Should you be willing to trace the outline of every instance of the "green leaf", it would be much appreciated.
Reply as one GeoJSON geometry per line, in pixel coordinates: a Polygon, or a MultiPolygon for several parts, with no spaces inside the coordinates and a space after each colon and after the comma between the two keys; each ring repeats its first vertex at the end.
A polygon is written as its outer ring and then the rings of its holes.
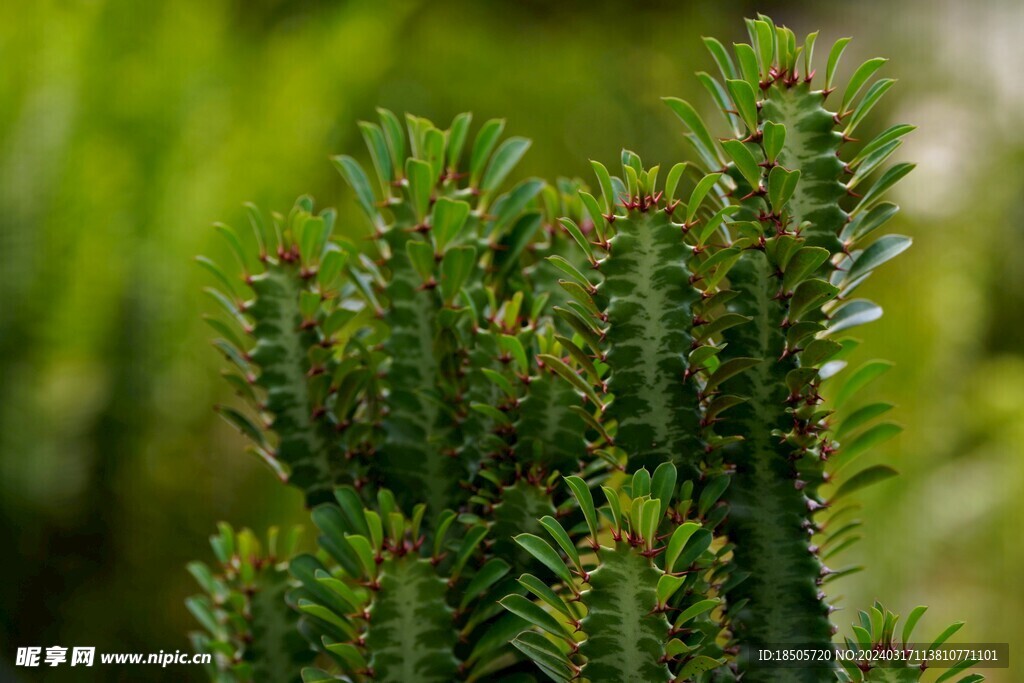
{"type": "Polygon", "coordinates": [[[838,343],[829,339],[815,339],[809,343],[805,349],[800,353],[800,360],[801,366],[812,368],[818,368],[831,359],[841,351],[843,347],[838,343]]]}
{"type": "MultiPolygon", "coordinates": [[[[939,676],[935,681],[935,683],[943,683],[951,679],[977,663],[975,660],[963,660],[953,665],[939,676]]],[[[963,679],[958,683],[963,683],[963,679]]],[[[979,680],[977,677],[973,680],[979,680]]]]}
{"type": "Polygon", "coordinates": [[[346,181],[355,193],[357,201],[363,211],[370,219],[372,224],[376,226],[381,223],[380,215],[376,207],[376,199],[367,177],[361,166],[351,157],[343,155],[332,158],[333,162],[346,181]]]}
{"type": "Polygon", "coordinates": [[[883,310],[875,303],[865,299],[855,299],[845,302],[830,315],[828,329],[832,334],[877,320],[882,316],[883,310]]]}
{"type": "Polygon", "coordinates": [[[893,367],[891,362],[879,360],[873,360],[865,363],[850,375],[841,388],[834,394],[833,405],[838,411],[844,405],[866,385],[879,376],[893,367]]]}
{"type": "Polygon", "coordinates": [[[916,606],[910,613],[907,618],[902,630],[901,640],[904,645],[910,642],[912,634],[916,625],[927,610],[927,606],[916,606]]]}
{"type": "Polygon", "coordinates": [[[736,54],[740,69],[740,73],[744,79],[749,83],[752,89],[757,90],[760,84],[758,58],[752,46],[742,43],[738,44],[734,44],[734,50],[736,54]]]}
{"type": "Polygon", "coordinates": [[[582,575],[583,569],[578,551],[566,532],[559,522],[548,514],[539,520],[541,524],[548,532],[566,555],[573,563],[582,575]]]}
{"type": "Polygon", "coordinates": [[[350,534],[346,534],[344,537],[355,552],[367,576],[374,578],[377,573],[377,565],[374,559],[374,553],[369,540],[365,536],[350,534]]]}
{"type": "Polygon", "coordinates": [[[726,360],[714,371],[707,381],[707,386],[708,390],[714,389],[730,378],[744,371],[761,363],[760,359],[754,358],[738,357],[726,360]]]}
{"type": "Polygon", "coordinates": [[[705,655],[699,655],[688,660],[680,670],[677,678],[683,680],[689,679],[701,673],[712,671],[722,665],[721,661],[712,658],[705,655]]]}
{"type": "Polygon", "coordinates": [[[493,119],[486,122],[477,134],[471,154],[470,173],[470,184],[473,188],[478,186],[480,177],[483,172],[488,159],[495,147],[505,125],[505,121],[501,119],[493,119]]]}
{"type": "Polygon", "coordinates": [[[597,520],[597,515],[591,491],[584,480],[577,476],[567,476],[564,480],[572,492],[580,509],[583,513],[588,525],[591,535],[592,541],[597,542],[599,528],[597,520]]]}
{"type": "Polygon", "coordinates": [[[698,182],[690,196],[687,206],[686,219],[686,224],[692,224],[701,206],[709,192],[720,179],[722,174],[717,172],[706,175],[698,182]]]}
{"type": "Polygon", "coordinates": [[[844,282],[850,282],[872,271],[879,266],[905,251],[912,245],[912,238],[900,235],[891,234],[882,236],[863,251],[856,259],[844,277],[844,282]]]}
{"type": "Polygon", "coordinates": [[[378,176],[382,192],[382,197],[387,198],[390,194],[393,173],[392,160],[386,139],[380,126],[369,122],[359,122],[358,125],[362,134],[378,176]]]}
{"type": "Polygon", "coordinates": [[[720,167],[716,144],[696,110],[686,101],[676,98],[667,97],[663,99],[676,115],[680,118],[690,131],[690,140],[710,170],[720,167]]]}
{"type": "Polygon", "coordinates": [[[703,37],[702,40],[718,66],[723,79],[726,80],[736,77],[736,70],[731,58],[723,45],[716,39],[712,37],[703,37]]]}
{"type": "Polygon", "coordinates": [[[708,481],[701,492],[698,503],[698,512],[701,517],[705,516],[712,506],[717,502],[728,487],[730,482],[730,475],[720,475],[708,481]]]}
{"type": "Polygon", "coordinates": [[[909,163],[899,163],[886,170],[886,171],[864,195],[860,200],[852,213],[855,215],[860,213],[873,207],[890,188],[915,168],[915,164],[909,163]]]}
{"type": "Polygon", "coordinates": [[[831,92],[834,79],[835,73],[842,55],[851,38],[847,37],[836,41],[831,50],[827,62],[826,77],[824,89],[831,92]]]}
{"type": "Polygon", "coordinates": [[[448,244],[455,240],[463,228],[470,213],[470,205],[463,201],[452,200],[446,197],[441,197],[435,203],[432,210],[432,232],[438,252],[443,253],[448,244]]]}
{"type": "Polygon", "coordinates": [[[486,192],[492,192],[497,189],[522,158],[531,145],[531,140],[519,137],[514,137],[508,139],[499,146],[485,172],[480,188],[486,192]]]}
{"type": "Polygon", "coordinates": [[[892,403],[878,402],[863,407],[853,412],[840,422],[839,426],[835,433],[837,439],[842,439],[846,436],[865,424],[889,411],[894,407],[892,403]]]}
{"type": "Polygon", "coordinates": [[[470,603],[478,599],[481,595],[509,572],[511,566],[500,558],[495,557],[488,560],[475,574],[470,582],[463,591],[461,600],[459,604],[459,609],[464,611],[470,603]]]}
{"type": "Polygon", "coordinates": [[[756,41],[761,70],[762,75],[765,81],[769,80],[775,56],[775,32],[772,27],[767,21],[759,20],[754,22],[755,31],[757,40],[756,41]]]}
{"type": "Polygon", "coordinates": [[[667,545],[667,549],[665,555],[665,573],[673,573],[675,569],[675,564],[690,538],[701,528],[700,525],[692,522],[686,522],[676,528],[673,532],[667,545]]]}
{"type": "Polygon", "coordinates": [[[685,581],[685,578],[681,576],[675,576],[668,574],[663,574],[658,581],[656,591],[659,607],[665,606],[670,598],[675,594],[685,581]]]}
{"type": "Polygon", "coordinates": [[[601,191],[604,207],[604,213],[608,215],[614,214],[614,208],[616,204],[616,197],[614,191],[610,174],[607,169],[601,162],[597,161],[591,160],[591,165],[597,177],[601,191]]]}
{"type": "Polygon", "coordinates": [[[476,248],[471,246],[462,246],[449,249],[444,255],[441,264],[441,279],[440,283],[443,296],[446,302],[451,302],[461,291],[476,268],[476,248]]]}
{"type": "Polygon", "coordinates": [[[658,518],[661,519],[669,509],[675,493],[678,472],[677,467],[672,463],[666,462],[660,464],[655,470],[650,486],[650,493],[653,498],[659,500],[661,504],[658,518]]]}
{"type": "Polygon", "coordinates": [[[666,201],[670,204],[675,201],[675,194],[680,179],[688,166],[688,162],[680,162],[672,166],[667,176],[664,190],[666,201]]]}
{"type": "Polygon", "coordinates": [[[542,601],[571,619],[574,619],[574,616],[565,602],[544,582],[529,573],[526,573],[519,577],[517,582],[542,601]]]}
{"type": "Polygon", "coordinates": [[[818,32],[816,31],[806,36],[803,52],[804,66],[804,73],[805,77],[809,78],[813,69],[813,53],[816,40],[818,36],[818,32]]]}
{"type": "Polygon", "coordinates": [[[592,246],[580,229],[572,219],[568,218],[560,218],[559,222],[572,237],[585,253],[589,262],[593,264],[597,262],[593,254],[592,246]]]}
{"type": "Polygon", "coordinates": [[[406,162],[405,168],[409,186],[409,192],[413,210],[417,221],[423,222],[427,216],[434,185],[430,163],[418,159],[410,158],[406,162]]]}
{"type": "Polygon", "coordinates": [[[713,598],[703,600],[691,605],[681,612],[674,624],[675,628],[679,628],[684,624],[709,611],[721,604],[721,598],[713,598]]]}
{"type": "Polygon", "coordinates": [[[504,608],[554,636],[568,640],[572,640],[563,626],[550,614],[537,605],[521,595],[513,594],[506,597],[499,601],[504,608]]]}
{"type": "Polygon", "coordinates": [[[799,170],[790,172],[779,166],[774,166],[769,173],[768,188],[769,201],[773,211],[777,215],[781,215],[783,209],[793,196],[796,190],[801,174],[799,170]]]}
{"type": "Polygon", "coordinates": [[[929,647],[928,650],[933,650],[938,648],[942,645],[964,625],[964,622],[955,622],[945,629],[933,642],[929,647]]]}
{"type": "Polygon", "coordinates": [[[793,291],[795,287],[819,269],[829,258],[831,254],[828,250],[820,247],[802,247],[789,258],[788,262],[784,267],[783,290],[787,292],[793,291]]]}
{"type": "Polygon", "coordinates": [[[752,190],[756,190],[760,188],[761,176],[761,169],[751,152],[745,144],[738,140],[727,140],[722,143],[722,146],[733,161],[740,172],[749,184],[752,190]]]}
{"type": "Polygon", "coordinates": [[[606,498],[614,527],[614,532],[621,532],[624,519],[618,491],[602,485],[601,489],[606,498]]]}
{"type": "Polygon", "coordinates": [[[916,129],[916,127],[908,124],[897,124],[885,130],[864,146],[861,149],[850,162],[849,165],[853,168],[857,167],[860,163],[881,148],[900,138],[916,129]]]}
{"type": "Polygon", "coordinates": [[[727,80],[726,85],[738,112],[747,127],[749,133],[754,134],[758,129],[758,112],[756,98],[754,90],[746,80],[727,80]]]}
{"type": "Polygon", "coordinates": [[[838,288],[820,279],[811,279],[800,283],[796,288],[790,300],[789,313],[790,322],[800,320],[806,312],[819,309],[823,304],[837,296],[839,292],[838,288]]]}
{"type": "Polygon", "coordinates": [[[557,682],[568,681],[574,678],[575,673],[569,660],[552,642],[539,633],[528,631],[521,634],[512,641],[513,646],[537,664],[557,682]]]}
{"type": "Polygon", "coordinates": [[[603,407],[603,403],[597,395],[592,386],[574,370],[567,365],[560,359],[554,356],[547,354],[538,354],[537,359],[561,377],[566,380],[583,394],[598,407],[603,407]]]}
{"type": "Polygon", "coordinates": [[[763,126],[762,135],[763,133],[762,143],[768,163],[775,163],[778,156],[784,147],[786,136],[786,127],[782,124],[766,121],[763,126]]]}
{"type": "Polygon", "coordinates": [[[859,472],[839,486],[839,487],[831,499],[833,503],[850,494],[865,487],[885,480],[895,476],[899,473],[896,470],[886,465],[875,465],[859,472]]]}
{"type": "Polygon", "coordinates": [[[874,206],[865,214],[858,215],[845,226],[839,238],[849,245],[857,242],[889,220],[899,211],[899,207],[893,203],[883,202],[874,206]]]}
{"type": "Polygon", "coordinates": [[[880,100],[885,93],[895,84],[895,79],[880,79],[872,85],[854,110],[843,133],[849,137],[880,100]]]}
{"type": "Polygon", "coordinates": [[[854,99],[863,87],[867,81],[879,68],[885,64],[888,60],[884,58],[873,58],[861,64],[851,77],[846,89],[838,114],[842,117],[847,110],[848,105],[852,103],[854,99]]]}
{"type": "Polygon", "coordinates": [[[379,553],[382,547],[384,538],[382,521],[380,516],[376,511],[370,510],[364,510],[364,516],[370,531],[370,536],[371,546],[375,553],[379,553]]]}
{"type": "Polygon", "coordinates": [[[564,562],[550,545],[542,539],[532,534],[524,533],[514,537],[515,542],[548,568],[565,583],[571,585],[572,577],[564,562]]]}
{"type": "Polygon", "coordinates": [[[424,281],[430,280],[433,276],[435,262],[434,255],[434,251],[431,245],[425,241],[413,240],[409,240],[406,244],[406,249],[408,257],[415,270],[424,281]]]}
{"type": "Polygon", "coordinates": [[[488,532],[488,527],[481,525],[477,525],[470,528],[462,539],[451,570],[449,580],[453,580],[458,577],[462,569],[469,558],[476,550],[488,532]]]}
{"type": "Polygon", "coordinates": [[[467,112],[456,115],[448,131],[447,148],[447,163],[449,169],[456,169],[467,137],[470,124],[472,120],[472,114],[467,112]]]}
{"type": "Polygon", "coordinates": [[[844,466],[862,454],[900,434],[903,430],[899,425],[887,422],[875,425],[865,431],[840,449],[837,456],[833,456],[834,470],[844,466]]]}
{"type": "Polygon", "coordinates": [[[378,113],[391,158],[391,165],[395,173],[401,173],[405,156],[405,135],[398,117],[388,109],[378,108],[378,113]]]}

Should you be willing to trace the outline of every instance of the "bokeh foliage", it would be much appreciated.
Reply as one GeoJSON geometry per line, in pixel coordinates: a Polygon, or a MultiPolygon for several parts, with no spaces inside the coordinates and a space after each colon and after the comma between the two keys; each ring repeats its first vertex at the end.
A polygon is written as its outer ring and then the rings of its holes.
{"type": "MultiPolygon", "coordinates": [[[[866,347],[898,364],[876,387],[879,396],[895,400],[906,433],[871,456],[907,474],[864,495],[867,541],[857,549],[870,569],[836,585],[844,607],[880,599],[899,612],[929,602],[935,622],[964,617],[975,641],[1017,642],[1024,591],[1019,533],[1024,384],[1022,223],[1015,201],[1021,192],[1024,137],[1014,113],[1024,102],[1024,90],[1010,67],[1023,57],[1011,29],[1023,15],[1015,3],[861,3],[845,8],[829,3],[649,3],[644,8],[567,3],[350,3],[216,0],[145,3],[101,0],[2,4],[0,10],[0,276],[0,536],[13,557],[0,571],[0,679],[17,645],[88,644],[110,651],[184,650],[191,621],[181,601],[193,588],[181,566],[204,554],[207,531],[218,518],[255,528],[301,516],[301,496],[280,486],[256,462],[242,457],[240,439],[208,409],[224,392],[199,314],[211,308],[199,290],[208,281],[191,256],[223,249],[207,226],[216,219],[241,225],[245,200],[284,211],[302,191],[340,209],[339,224],[352,223],[356,212],[327,156],[363,153],[354,120],[372,117],[377,104],[442,120],[469,108],[479,119],[506,116],[510,133],[534,139],[523,174],[586,175],[588,158],[615,158],[626,144],[652,163],[670,164],[684,155],[683,136],[659,97],[672,94],[703,102],[691,72],[712,69],[699,35],[742,37],[740,17],[762,10],[799,31],[822,27],[825,39],[854,33],[848,66],[877,55],[889,56],[902,76],[876,126],[909,119],[919,125],[902,154],[920,164],[894,196],[905,208],[892,229],[915,237],[915,249],[872,280],[863,293],[886,302],[886,317],[863,332],[866,347]]],[[[148,681],[202,675],[180,668],[146,672],[148,681]]],[[[133,674],[126,669],[92,670],[98,681],[133,674]]],[[[1010,680],[995,669],[989,680],[1010,680]]]]}

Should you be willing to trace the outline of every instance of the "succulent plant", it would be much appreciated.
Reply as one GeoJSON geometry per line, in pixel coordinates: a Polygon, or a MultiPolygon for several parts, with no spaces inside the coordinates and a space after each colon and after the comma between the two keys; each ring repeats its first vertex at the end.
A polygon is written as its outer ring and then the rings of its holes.
{"type": "MultiPolygon", "coordinates": [[[[882,315],[877,304],[850,295],[875,269],[910,246],[910,239],[878,230],[898,209],[882,197],[913,165],[884,166],[912,126],[892,126],[865,144],[853,137],[893,80],[870,81],[885,60],[873,59],[856,69],[837,105],[835,75],[847,38],[831,49],[823,78],[814,74],[814,33],[797,46],[795,34],[762,16],[747,23],[752,41],[728,52],[716,39],[704,39],[722,77],[697,74],[724,117],[721,138],[682,99],[666,99],[683,123],[697,158],[662,171],[624,150],[619,178],[595,161],[596,193],[577,181],[507,180],[531,143],[516,136],[499,143],[505,122],[487,121],[469,144],[470,115],[458,115],[446,131],[423,119],[380,110],[379,123],[360,123],[376,178],[348,155],[334,160],[369,223],[336,225],[335,214],[301,197],[289,215],[265,218],[251,207],[252,240],[220,225],[240,263],[240,279],[202,258],[222,287],[212,293],[230,320],[210,319],[222,337],[214,343],[233,365],[225,375],[248,406],[220,408],[282,480],[303,489],[319,535],[317,553],[297,556],[282,569],[241,576],[249,589],[272,577],[291,588],[280,618],[298,619],[294,662],[273,658],[273,675],[257,674],[258,638],[246,645],[245,601],[191,603],[210,634],[196,645],[220,653],[215,675],[278,681],[301,675],[303,681],[529,681],[539,674],[558,681],[915,681],[909,668],[774,668],[749,666],[752,649],[766,645],[830,648],[834,631],[824,585],[859,568],[832,570],[824,565],[856,542],[858,523],[839,502],[858,489],[896,474],[887,464],[845,473],[852,461],[900,429],[881,419],[891,405],[852,403],[859,390],[889,366],[880,360],[844,369],[855,343],[844,332],[882,315]],[[594,506],[597,487],[608,504],[594,506]]],[[[891,647],[895,617],[876,605],[854,630],[876,647],[891,647]]],[[[220,596],[222,580],[193,569],[210,596],[220,596]]]]}
{"type": "Polygon", "coordinates": [[[720,600],[700,593],[697,601],[681,610],[672,609],[672,597],[702,585],[703,574],[712,570],[717,561],[712,532],[695,521],[682,521],[690,501],[677,497],[675,465],[664,463],[652,475],[645,469],[637,470],[624,493],[603,487],[607,505],[599,516],[588,484],[576,476],[566,480],[588,525],[587,545],[581,549],[556,519],[547,516],[540,521],[554,544],[528,532],[515,537],[516,542],[537,559],[559,582],[553,585],[527,572],[517,579],[533,599],[513,593],[502,601],[503,606],[536,628],[520,634],[512,643],[555,681],[655,681],[686,680],[695,675],[718,668],[723,663],[716,642],[718,632],[714,622],[701,617],[720,606],[720,600]]]}
{"type": "Polygon", "coordinates": [[[219,566],[212,568],[201,562],[190,563],[188,569],[205,593],[187,599],[187,606],[204,630],[193,633],[191,639],[196,652],[210,653],[214,658],[208,668],[210,680],[219,683],[247,683],[255,681],[299,682],[299,670],[312,661],[314,654],[297,630],[298,614],[284,598],[294,583],[289,574],[289,561],[294,552],[301,529],[293,528],[283,539],[276,528],[269,530],[265,550],[251,530],[244,529],[237,532],[229,525],[221,523],[217,534],[211,537],[211,544],[219,566]]]}

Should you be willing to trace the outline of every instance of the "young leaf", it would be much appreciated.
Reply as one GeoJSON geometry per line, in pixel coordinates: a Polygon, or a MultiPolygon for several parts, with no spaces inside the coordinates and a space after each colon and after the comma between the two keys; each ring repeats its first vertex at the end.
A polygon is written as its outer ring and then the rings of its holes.
{"type": "Polygon", "coordinates": [[[903,252],[911,246],[912,238],[900,235],[890,234],[880,238],[869,246],[859,255],[843,278],[843,282],[850,282],[868,273],[903,252]]]}
{"type": "Polygon", "coordinates": [[[468,133],[469,126],[472,120],[472,114],[468,112],[464,112],[455,116],[449,129],[447,136],[447,164],[448,168],[453,170],[457,168],[468,133]]]}
{"type": "Polygon", "coordinates": [[[728,80],[726,84],[737,111],[747,127],[749,133],[754,134],[758,128],[758,114],[756,98],[754,90],[746,80],[728,80]]]}
{"type": "Polygon", "coordinates": [[[584,480],[577,476],[569,476],[564,478],[564,480],[571,490],[587,522],[593,542],[597,541],[599,528],[597,521],[597,516],[591,491],[584,480]]]}
{"type": "Polygon", "coordinates": [[[723,79],[726,80],[736,78],[736,69],[725,47],[716,39],[712,37],[703,37],[702,40],[718,66],[723,79]]]}
{"type": "Polygon", "coordinates": [[[873,58],[861,64],[851,77],[844,94],[843,100],[838,112],[841,117],[846,113],[848,105],[851,103],[870,77],[882,66],[889,60],[882,58],[873,58]]]}
{"type": "Polygon", "coordinates": [[[446,251],[441,262],[441,278],[440,283],[443,296],[446,302],[451,302],[461,291],[476,267],[476,248],[471,246],[462,246],[452,248],[446,251]]]}
{"type": "Polygon", "coordinates": [[[770,121],[766,121],[763,126],[762,135],[762,142],[768,162],[773,164],[784,147],[786,135],[786,129],[784,125],[770,121]]]}
{"type": "Polygon", "coordinates": [[[847,37],[836,41],[831,50],[827,61],[826,78],[824,87],[825,91],[831,91],[836,69],[843,52],[848,44],[852,39],[847,37]]]}
{"type": "Polygon", "coordinates": [[[866,385],[874,379],[892,368],[892,362],[878,360],[873,360],[865,363],[849,376],[844,384],[834,396],[833,401],[834,408],[838,410],[866,385]]]}
{"type": "Polygon", "coordinates": [[[707,195],[719,180],[722,174],[717,172],[706,175],[698,182],[690,196],[687,206],[686,217],[686,224],[692,224],[693,223],[697,213],[707,195]]]}
{"type": "Polygon", "coordinates": [[[768,186],[769,201],[773,211],[777,215],[781,215],[783,209],[792,197],[795,191],[801,175],[800,170],[788,171],[780,166],[774,166],[769,173],[768,186]]]}
{"type": "Polygon", "coordinates": [[[376,199],[367,177],[361,166],[351,157],[343,155],[332,158],[333,162],[346,181],[356,194],[357,201],[364,212],[375,226],[379,225],[381,221],[380,215],[376,207],[376,199]]]}
{"type": "Polygon", "coordinates": [[[757,191],[760,187],[761,175],[761,169],[750,151],[745,144],[738,140],[727,140],[722,143],[722,146],[733,161],[744,178],[750,186],[752,190],[757,191]]]}
{"type": "Polygon", "coordinates": [[[875,465],[859,472],[839,486],[831,499],[833,503],[850,494],[865,487],[885,480],[895,476],[898,474],[896,470],[886,465],[875,465]]]}
{"type": "Polygon", "coordinates": [[[481,128],[477,134],[471,154],[470,171],[470,184],[473,188],[478,186],[480,177],[483,172],[488,159],[495,147],[505,125],[505,121],[501,119],[493,119],[486,122],[481,128]]]}
{"type": "Polygon", "coordinates": [[[515,542],[546,566],[557,576],[568,584],[573,580],[564,562],[550,545],[542,539],[532,534],[524,533],[514,537],[515,542]]]}
{"type": "Polygon", "coordinates": [[[870,189],[866,192],[857,205],[852,213],[857,214],[873,207],[880,199],[884,193],[915,168],[915,164],[909,163],[901,163],[893,166],[886,171],[870,189]]]}
{"type": "Polygon", "coordinates": [[[539,520],[541,524],[548,532],[566,555],[573,563],[582,574],[582,566],[577,549],[560,523],[551,516],[545,516],[539,520]]]}
{"type": "Polygon", "coordinates": [[[692,135],[691,141],[705,162],[709,166],[709,170],[714,170],[720,166],[719,157],[716,144],[696,110],[686,101],[676,98],[667,97],[662,99],[683,122],[689,129],[692,135]]]}
{"type": "Polygon", "coordinates": [[[424,281],[429,281],[433,276],[435,262],[433,249],[431,245],[425,241],[411,240],[406,243],[406,250],[410,261],[416,271],[424,281]]]}
{"type": "Polygon", "coordinates": [[[734,48],[739,64],[741,77],[750,84],[751,88],[755,90],[759,89],[760,79],[758,60],[757,56],[752,46],[744,43],[734,44],[734,48]]]}
{"type": "Polygon", "coordinates": [[[531,145],[531,141],[520,137],[513,137],[502,143],[495,153],[483,177],[481,189],[488,193],[497,189],[508,175],[518,163],[531,145]]]}
{"type": "Polygon", "coordinates": [[[468,203],[451,199],[446,197],[441,197],[435,203],[432,210],[432,232],[438,253],[443,253],[447,245],[457,238],[469,215],[470,207],[468,203]]]}
{"type": "Polygon", "coordinates": [[[418,221],[424,221],[427,216],[434,184],[434,180],[432,176],[432,169],[429,163],[418,159],[411,158],[406,161],[406,175],[408,180],[410,197],[414,213],[418,221]]]}
{"type": "Polygon", "coordinates": [[[514,594],[506,597],[499,601],[504,608],[522,618],[528,622],[557,637],[570,640],[565,628],[550,614],[537,605],[521,595],[514,594]]]}
{"type": "Polygon", "coordinates": [[[690,538],[701,528],[700,525],[692,522],[686,522],[675,529],[668,543],[665,558],[665,573],[671,573],[674,571],[675,563],[679,557],[690,538]]]}
{"type": "Polygon", "coordinates": [[[910,642],[913,631],[916,625],[928,608],[925,606],[917,606],[909,614],[903,627],[901,637],[901,641],[904,645],[910,642]]]}

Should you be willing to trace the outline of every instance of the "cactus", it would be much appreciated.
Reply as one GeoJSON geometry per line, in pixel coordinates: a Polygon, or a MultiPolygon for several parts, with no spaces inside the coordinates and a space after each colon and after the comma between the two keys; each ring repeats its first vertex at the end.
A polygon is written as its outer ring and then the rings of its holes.
{"type": "MultiPolygon", "coordinates": [[[[916,625],[927,609],[924,605],[916,607],[909,614],[898,639],[896,633],[899,617],[877,603],[867,612],[858,612],[859,621],[853,627],[854,638],[845,637],[845,644],[849,651],[855,652],[872,651],[881,653],[907,651],[916,625]]],[[[840,680],[849,683],[907,683],[920,681],[928,667],[913,660],[900,657],[891,657],[858,664],[844,661],[844,672],[840,674],[840,680]]],[[[957,678],[964,670],[976,663],[970,660],[964,660],[948,668],[936,679],[936,683],[951,681],[958,683],[978,683],[985,679],[981,674],[973,673],[957,678]]],[[[937,650],[964,625],[961,621],[949,626],[927,646],[929,650],[937,650]]]]}
{"type": "MultiPolygon", "coordinates": [[[[917,681],[910,668],[776,669],[749,666],[752,649],[768,644],[828,648],[834,631],[823,586],[859,568],[826,568],[856,541],[858,524],[840,504],[851,493],[896,473],[885,464],[846,474],[857,457],[900,430],[882,418],[891,405],[853,403],[859,390],[889,366],[879,360],[845,370],[846,358],[857,344],[843,333],[882,314],[877,304],[850,295],[876,268],[909,247],[910,239],[878,230],[898,209],[881,198],[913,165],[884,166],[912,126],[894,126],[864,145],[852,137],[893,81],[871,79],[885,60],[873,59],[854,71],[838,105],[833,81],[846,38],[832,49],[822,78],[813,72],[814,33],[798,47],[794,33],[763,16],[747,22],[752,40],[729,53],[716,39],[704,39],[723,77],[698,74],[724,116],[725,139],[716,138],[691,104],[668,97],[696,154],[695,162],[646,169],[635,153],[623,151],[620,178],[595,161],[596,193],[574,180],[505,182],[530,143],[520,137],[499,142],[505,123],[487,121],[469,145],[470,115],[461,113],[445,131],[418,117],[380,112],[379,123],[360,123],[376,178],[348,155],[333,159],[369,223],[368,235],[301,197],[286,218],[250,210],[253,240],[219,226],[240,263],[240,279],[202,258],[222,287],[212,294],[233,322],[210,320],[222,337],[215,344],[234,367],[225,374],[248,408],[220,408],[281,479],[305,491],[320,549],[270,569],[266,562],[224,579],[192,566],[209,596],[189,603],[209,632],[196,646],[219,654],[213,680],[327,680],[528,681],[540,674],[557,681],[917,681]],[[270,630],[244,618],[283,587],[291,588],[270,630]],[[297,620],[292,660],[262,638],[297,620]],[[600,486],[608,505],[596,509],[593,491],[600,486]]],[[[893,647],[894,616],[876,605],[854,632],[874,647],[893,647]]]]}
{"type": "Polygon", "coordinates": [[[187,607],[206,631],[191,634],[195,651],[211,654],[213,659],[209,669],[210,679],[216,683],[250,683],[262,681],[298,682],[301,667],[311,662],[314,654],[297,630],[298,614],[285,602],[285,594],[293,587],[288,568],[301,530],[295,527],[281,540],[276,528],[270,530],[264,554],[256,536],[246,528],[236,533],[229,525],[221,523],[217,535],[211,537],[211,545],[220,565],[218,572],[201,562],[193,562],[187,567],[205,593],[187,599],[187,607]]]}
{"type": "Polygon", "coordinates": [[[479,523],[466,526],[452,543],[447,541],[458,524],[454,512],[442,514],[429,540],[422,526],[426,506],[420,503],[409,518],[399,510],[391,493],[381,488],[376,509],[363,509],[358,493],[348,486],[336,489],[337,504],[322,504],[313,510],[313,520],[322,533],[318,542],[332,566],[311,555],[298,556],[290,566],[301,585],[290,596],[303,616],[300,630],[327,655],[337,673],[313,667],[303,671],[303,681],[345,680],[398,682],[416,680],[444,683],[455,680],[479,680],[502,666],[500,653],[508,638],[507,632],[519,626],[516,617],[502,617],[494,607],[494,598],[481,600],[510,569],[500,558],[492,558],[469,576],[470,564],[488,529],[479,523]]]}
{"type": "MultiPolygon", "coordinates": [[[[873,303],[848,296],[874,269],[909,246],[909,238],[889,234],[862,249],[863,240],[896,212],[896,206],[879,202],[882,194],[913,167],[903,163],[888,169],[862,197],[854,192],[897,148],[910,126],[894,126],[856,152],[845,152],[855,130],[893,82],[879,79],[858,99],[862,89],[885,60],[871,59],[855,71],[835,113],[824,109],[847,38],[839,41],[830,53],[824,79],[815,78],[812,56],[816,33],[797,48],[795,34],[763,17],[747,22],[752,42],[735,46],[736,62],[718,41],[705,39],[726,85],[705,73],[699,76],[721,108],[733,136],[721,142],[714,140],[692,106],[679,99],[667,101],[688,127],[687,136],[705,165],[725,169],[726,200],[738,209],[731,216],[741,257],[728,276],[735,295],[730,309],[750,320],[725,331],[723,361],[751,364],[725,386],[746,399],[715,427],[718,434],[743,438],[724,455],[736,472],[730,490],[726,533],[736,545],[733,562],[748,579],[736,585],[730,598],[746,604],[733,621],[736,635],[744,645],[795,642],[826,647],[832,633],[821,583],[836,576],[816,558],[821,545],[811,544],[810,534],[827,530],[816,516],[849,491],[894,473],[884,465],[855,474],[827,500],[818,492],[844,458],[829,417],[833,409],[821,399],[821,382],[835,371],[837,358],[851,343],[836,338],[839,332],[878,316],[880,310],[873,303]]],[[[794,680],[815,680],[814,672],[787,674],[794,680]]]]}
{"type": "Polygon", "coordinates": [[[519,578],[519,582],[541,605],[520,595],[510,595],[502,601],[504,607],[538,629],[521,632],[512,643],[555,681],[679,681],[718,667],[722,661],[705,653],[720,654],[715,643],[717,632],[697,629],[698,620],[721,601],[705,596],[669,619],[670,601],[678,592],[687,592],[716,562],[711,531],[692,521],[683,522],[681,501],[676,496],[676,466],[665,462],[652,475],[642,468],[633,475],[625,496],[605,486],[607,524],[601,525],[589,487],[578,476],[566,479],[587,522],[589,554],[583,554],[558,521],[548,516],[540,521],[555,545],[527,532],[516,537],[516,541],[560,580],[554,587],[528,572],[519,578]]]}

